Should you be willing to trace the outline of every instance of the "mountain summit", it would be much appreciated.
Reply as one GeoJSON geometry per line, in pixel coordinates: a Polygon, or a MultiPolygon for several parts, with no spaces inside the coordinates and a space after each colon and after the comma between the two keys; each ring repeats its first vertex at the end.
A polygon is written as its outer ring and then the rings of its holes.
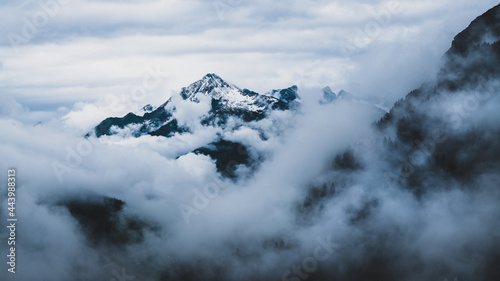
{"type": "MultiPolygon", "coordinates": [[[[179,94],[183,100],[199,103],[201,95],[208,97],[211,103],[210,109],[200,122],[204,125],[223,125],[232,117],[248,122],[261,120],[273,110],[287,110],[297,108],[299,104],[298,86],[294,86],[284,89],[272,90],[269,94],[262,95],[247,89],[241,89],[234,85],[228,83],[216,74],[210,73],[181,90],[179,94]]],[[[183,133],[191,130],[187,127],[180,127],[175,116],[177,99],[171,98],[155,110],[151,111],[153,107],[149,104],[143,116],[139,116],[133,113],[129,113],[123,117],[113,117],[105,119],[94,129],[97,137],[116,134],[126,128],[130,129],[133,136],[137,137],[145,134],[169,137],[176,133],[183,133]]]]}
{"type": "Polygon", "coordinates": [[[199,80],[186,87],[182,88],[180,95],[181,95],[183,99],[189,99],[196,102],[196,95],[200,93],[212,98],[219,98],[232,92],[236,92],[240,90],[236,86],[228,84],[221,78],[218,75],[209,73],[199,80]]]}
{"type": "MultiPolygon", "coordinates": [[[[225,177],[235,178],[238,164],[249,167],[261,158],[256,154],[257,159],[253,159],[243,144],[224,139],[224,132],[229,133],[243,126],[256,130],[262,139],[266,139],[270,136],[259,129],[259,121],[267,117],[274,111],[287,111],[299,109],[300,99],[298,93],[298,87],[294,85],[285,89],[273,90],[269,93],[262,95],[247,89],[241,89],[236,86],[226,82],[216,74],[209,73],[197,81],[181,89],[178,96],[174,96],[156,109],[150,104],[142,108],[142,116],[135,114],[131,112],[122,117],[112,117],[106,119],[96,126],[93,133],[98,137],[114,135],[137,137],[145,135],[169,137],[190,132],[194,133],[195,129],[212,126],[221,129],[217,139],[198,148],[193,147],[192,153],[207,155],[216,161],[217,170],[225,177]],[[186,115],[178,112],[183,108],[188,108],[194,105],[189,103],[207,103],[205,108],[209,109],[201,116],[187,116],[190,121],[186,121],[186,115]]],[[[263,122],[264,126],[269,123],[263,122]]]]}

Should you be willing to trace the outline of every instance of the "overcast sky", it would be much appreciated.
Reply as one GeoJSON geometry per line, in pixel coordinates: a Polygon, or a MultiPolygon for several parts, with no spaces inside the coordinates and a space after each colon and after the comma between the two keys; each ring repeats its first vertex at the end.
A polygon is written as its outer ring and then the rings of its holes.
{"type": "Polygon", "coordinates": [[[128,97],[135,86],[140,85],[149,68],[161,71],[161,84],[149,91],[143,102],[157,104],[162,102],[175,91],[199,79],[206,73],[216,73],[230,83],[262,93],[296,84],[302,89],[329,86],[336,92],[342,88],[358,96],[383,98],[391,102],[402,97],[410,90],[418,86],[436,71],[439,59],[449,47],[454,36],[466,27],[476,17],[495,5],[497,1],[488,0],[472,1],[457,0],[377,1],[354,1],[292,0],[288,1],[240,0],[203,1],[199,0],[89,0],[27,0],[21,1],[7,0],[0,3],[2,22],[0,29],[0,94],[14,98],[32,110],[55,110],[62,106],[71,109],[76,102],[103,102],[108,95],[128,97]]]}

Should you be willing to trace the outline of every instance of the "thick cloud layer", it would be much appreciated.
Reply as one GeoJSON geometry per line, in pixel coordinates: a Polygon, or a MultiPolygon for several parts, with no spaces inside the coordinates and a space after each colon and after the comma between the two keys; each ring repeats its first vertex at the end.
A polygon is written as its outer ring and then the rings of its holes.
{"type": "MultiPolygon", "coordinates": [[[[389,174],[399,167],[390,164],[408,150],[400,147],[396,149],[381,142],[386,135],[372,130],[371,124],[378,117],[371,107],[347,101],[321,106],[315,100],[305,100],[299,115],[271,116],[257,126],[272,137],[264,142],[250,127],[231,132],[199,128],[193,136],[125,138],[119,136],[84,139],[79,129],[72,129],[56,119],[37,127],[2,116],[1,126],[11,134],[2,135],[2,168],[15,167],[18,171],[19,261],[15,280],[46,280],[135,278],[139,280],[304,280],[323,280],[327,278],[393,280],[452,279],[456,277],[479,280],[491,279],[498,246],[498,174],[489,170],[476,172],[471,182],[435,176],[425,160],[417,161],[419,177],[425,179],[425,194],[418,195],[389,174]],[[254,173],[237,181],[221,178],[212,160],[206,156],[187,153],[203,142],[207,143],[217,138],[218,134],[251,147],[255,153],[265,153],[266,157],[254,173]],[[281,122],[279,134],[272,132],[276,128],[265,123],[281,122]]],[[[473,111],[452,134],[465,132],[471,127],[489,120],[488,126],[499,127],[487,108],[495,108],[500,102],[494,97],[483,112],[473,111]]],[[[448,100],[434,108],[426,108],[426,114],[438,116],[462,100],[464,96],[445,96],[448,100]]],[[[242,176],[249,171],[240,169],[242,176]]]]}
{"type": "Polygon", "coordinates": [[[82,138],[79,130],[72,130],[56,119],[35,127],[3,116],[2,127],[11,134],[2,135],[2,170],[12,166],[18,169],[19,267],[16,277],[29,280],[41,276],[53,280],[62,280],[72,274],[84,279],[87,274],[101,277],[110,272],[104,268],[102,257],[117,255],[117,251],[123,251],[126,258],[121,265],[130,270],[137,270],[136,262],[153,267],[151,278],[164,274],[182,274],[192,266],[212,266],[210,260],[216,261],[228,271],[220,277],[253,275],[247,270],[259,270],[254,274],[279,274],[289,265],[275,248],[274,243],[291,243],[288,261],[302,251],[302,234],[295,232],[293,205],[303,194],[303,186],[320,171],[333,155],[357,139],[375,118],[375,113],[371,107],[342,103],[320,107],[313,102],[305,101],[303,112],[295,117],[286,112],[276,112],[284,116],[272,116],[262,122],[262,128],[271,139],[263,142],[257,131],[247,128],[223,134],[224,138],[252,146],[256,153],[265,153],[267,159],[250,179],[234,182],[220,177],[212,160],[203,155],[185,154],[203,143],[217,138],[217,132],[206,128],[195,131],[193,137],[179,136],[168,139],[161,137],[142,137],[131,143],[116,136],[101,140],[82,138]],[[119,215],[119,220],[130,219],[148,226],[141,228],[139,241],[119,250],[101,241],[108,233],[97,237],[87,236],[93,224],[81,225],[66,202],[93,202],[103,196],[122,200],[127,204],[119,215]],[[249,267],[237,264],[246,260],[246,255],[252,255],[249,267]],[[279,135],[272,131],[278,129],[267,122],[280,122],[279,135]],[[240,261],[233,259],[238,251],[242,256],[240,261]],[[179,264],[167,270],[174,261],[179,264]],[[271,263],[263,262],[268,259],[275,260],[271,263]],[[277,268],[272,263],[281,264],[277,268]]]}

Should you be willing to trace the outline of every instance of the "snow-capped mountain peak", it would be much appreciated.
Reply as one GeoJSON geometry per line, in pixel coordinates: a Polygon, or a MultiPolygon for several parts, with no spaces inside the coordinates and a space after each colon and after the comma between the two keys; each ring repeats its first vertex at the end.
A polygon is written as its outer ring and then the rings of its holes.
{"type": "MultiPolygon", "coordinates": [[[[260,120],[266,117],[269,112],[273,110],[289,110],[297,107],[298,93],[298,89],[296,85],[286,89],[274,90],[266,95],[262,95],[247,89],[241,89],[234,85],[225,82],[222,78],[215,74],[209,73],[197,81],[181,89],[180,94],[181,98],[188,101],[199,103],[201,95],[211,98],[210,111],[206,114],[201,122],[205,125],[216,124],[221,125],[230,117],[239,118],[247,122],[260,120]]],[[[176,101],[171,99],[156,109],[150,105],[145,106],[138,114],[131,113],[125,117],[119,118],[116,117],[108,118],[99,124],[95,130],[97,136],[110,135],[117,131],[131,125],[136,125],[140,128],[134,131],[134,136],[139,136],[144,134],[170,136],[176,133],[188,132],[190,128],[185,128],[179,127],[176,118],[176,101]],[[166,108],[167,103],[171,106],[166,108]]]]}
{"type": "Polygon", "coordinates": [[[212,98],[219,98],[231,92],[236,92],[241,90],[239,88],[226,82],[216,74],[211,74],[207,74],[201,79],[193,83],[186,87],[182,88],[180,95],[181,95],[183,99],[188,99],[192,101],[198,101],[196,97],[198,94],[202,94],[212,98]]]}
{"type": "Polygon", "coordinates": [[[258,94],[248,90],[242,90],[236,86],[226,82],[216,74],[211,73],[207,74],[201,79],[182,89],[180,94],[183,99],[187,99],[195,102],[199,102],[198,95],[201,94],[207,96],[217,101],[218,104],[227,108],[239,108],[254,111],[263,110],[264,108],[256,103],[258,96],[258,94]]]}

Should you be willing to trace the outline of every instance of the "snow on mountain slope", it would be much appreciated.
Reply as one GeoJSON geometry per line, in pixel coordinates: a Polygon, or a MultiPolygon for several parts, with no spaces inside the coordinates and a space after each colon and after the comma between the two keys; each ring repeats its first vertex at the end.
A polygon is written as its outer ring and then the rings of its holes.
{"type": "MultiPolygon", "coordinates": [[[[207,74],[201,79],[184,88],[180,92],[180,97],[184,100],[199,103],[203,96],[210,98],[210,109],[201,121],[203,125],[224,125],[230,117],[239,118],[246,122],[261,120],[273,110],[286,110],[297,107],[296,102],[299,98],[297,85],[286,89],[274,90],[268,95],[262,95],[247,89],[241,89],[226,82],[215,74],[207,74]]],[[[169,137],[173,134],[186,132],[190,129],[178,126],[176,119],[176,99],[170,99],[154,110],[150,104],[141,109],[142,116],[132,113],[120,118],[116,117],[108,118],[100,123],[94,130],[97,137],[104,135],[112,135],[127,127],[134,129],[133,136],[140,136],[145,134],[169,137]],[[136,124],[143,124],[140,126],[130,126],[136,124]]]]}
{"type": "Polygon", "coordinates": [[[215,74],[207,74],[200,80],[182,89],[180,94],[183,99],[188,99],[195,102],[199,101],[198,96],[201,94],[209,97],[215,100],[222,100],[225,107],[230,108],[237,108],[255,111],[264,110],[265,106],[257,102],[259,95],[256,93],[248,90],[244,91],[233,85],[227,83],[221,78],[215,74]]]}

